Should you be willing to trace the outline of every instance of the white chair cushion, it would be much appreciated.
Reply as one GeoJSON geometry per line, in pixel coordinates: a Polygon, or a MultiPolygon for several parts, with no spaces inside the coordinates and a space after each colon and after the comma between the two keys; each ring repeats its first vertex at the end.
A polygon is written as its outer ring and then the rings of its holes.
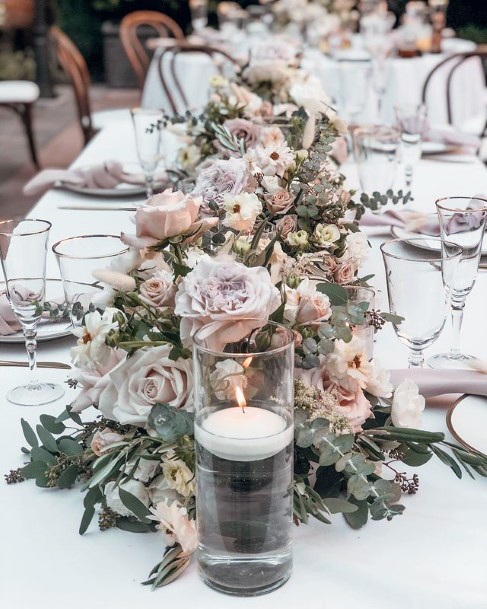
{"type": "Polygon", "coordinates": [[[28,81],[0,81],[0,103],[31,103],[37,100],[40,94],[39,87],[34,82],[28,81]]]}
{"type": "Polygon", "coordinates": [[[130,111],[127,109],[116,109],[112,110],[105,110],[93,113],[92,118],[94,128],[98,130],[118,122],[125,122],[125,123],[130,121],[130,111]]]}

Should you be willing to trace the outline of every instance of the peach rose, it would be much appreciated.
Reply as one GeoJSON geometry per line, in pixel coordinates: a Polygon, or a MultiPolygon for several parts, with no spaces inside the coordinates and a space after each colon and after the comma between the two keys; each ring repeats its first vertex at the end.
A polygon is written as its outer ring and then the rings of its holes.
{"type": "Polygon", "coordinates": [[[349,283],[353,281],[356,269],[355,265],[348,261],[346,261],[339,264],[333,274],[335,281],[340,284],[345,284],[349,283]]]}
{"type": "Polygon", "coordinates": [[[317,293],[309,297],[302,299],[298,307],[296,315],[296,323],[299,325],[325,321],[331,317],[332,311],[329,299],[326,295],[317,293]]]}
{"type": "Polygon", "coordinates": [[[154,276],[148,279],[140,285],[140,297],[143,302],[153,307],[174,306],[174,299],[176,291],[176,287],[173,282],[172,274],[168,271],[162,270],[154,274],[154,276]]]}
{"type": "Polygon", "coordinates": [[[265,199],[269,210],[273,215],[281,215],[287,212],[293,203],[294,199],[290,192],[284,189],[281,189],[274,194],[265,195],[265,199]]]}
{"type": "Polygon", "coordinates": [[[121,240],[125,243],[140,249],[153,246],[159,242],[174,236],[192,232],[192,228],[196,223],[202,198],[194,197],[190,194],[186,195],[178,191],[172,192],[168,189],[163,192],[153,196],[143,205],[138,208],[135,215],[136,235],[121,234],[121,240]]]}
{"type": "Polygon", "coordinates": [[[295,232],[297,225],[297,215],[290,215],[282,218],[276,224],[276,229],[282,239],[286,239],[289,234],[295,232]]]}

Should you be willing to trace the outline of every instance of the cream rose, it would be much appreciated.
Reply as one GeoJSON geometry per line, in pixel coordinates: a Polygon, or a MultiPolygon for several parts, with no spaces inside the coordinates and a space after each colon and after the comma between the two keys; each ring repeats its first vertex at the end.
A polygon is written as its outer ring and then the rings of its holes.
{"type": "Polygon", "coordinates": [[[189,497],[195,494],[196,487],[194,474],[182,460],[176,458],[175,453],[172,451],[167,454],[162,466],[162,470],[168,486],[169,488],[174,490],[184,497],[189,497]]]}
{"type": "Polygon", "coordinates": [[[136,497],[138,499],[147,507],[149,506],[149,496],[145,485],[141,482],[135,479],[131,479],[118,485],[113,481],[109,482],[105,485],[104,490],[107,506],[121,516],[134,516],[134,513],[125,506],[120,498],[119,489],[125,490],[136,497]]]}
{"type": "Polygon", "coordinates": [[[135,215],[136,235],[122,233],[121,238],[124,243],[141,249],[155,245],[159,242],[174,236],[192,232],[192,227],[196,223],[202,199],[189,194],[186,195],[179,191],[173,192],[168,189],[161,193],[153,196],[144,204],[138,207],[135,215]]]}
{"type": "Polygon", "coordinates": [[[262,267],[249,268],[227,256],[215,259],[203,259],[182,281],[177,291],[175,312],[182,317],[180,328],[182,343],[189,346],[195,333],[201,326],[208,325],[202,337],[210,349],[222,350],[227,343],[234,343],[245,337],[253,330],[265,324],[271,314],[280,304],[279,290],[273,285],[268,272],[262,267]]]}
{"type": "Polygon", "coordinates": [[[174,306],[174,299],[176,291],[172,275],[169,271],[162,270],[155,273],[152,277],[148,279],[140,285],[140,299],[149,306],[156,307],[174,306]]]}
{"type": "Polygon", "coordinates": [[[162,346],[139,350],[132,356],[121,363],[109,374],[110,380],[108,385],[102,392],[99,399],[99,410],[108,418],[128,425],[145,426],[152,407],[157,403],[165,403],[174,408],[187,408],[191,407],[192,389],[192,380],[191,361],[184,359],[172,360],[169,356],[171,349],[171,345],[162,346]]]}

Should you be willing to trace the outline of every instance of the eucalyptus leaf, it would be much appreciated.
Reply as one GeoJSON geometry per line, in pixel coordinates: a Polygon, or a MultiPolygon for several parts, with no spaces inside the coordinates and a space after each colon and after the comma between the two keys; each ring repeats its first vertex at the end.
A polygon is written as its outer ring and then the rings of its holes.
{"type": "Polygon", "coordinates": [[[317,285],[317,290],[322,293],[328,296],[330,303],[334,306],[345,306],[348,301],[348,293],[343,287],[333,283],[321,283],[317,285]]]}
{"type": "Polygon", "coordinates": [[[68,488],[72,486],[75,482],[79,473],[79,469],[77,465],[73,464],[70,465],[62,472],[57,481],[57,486],[60,488],[68,488]]]}
{"type": "Polygon", "coordinates": [[[48,464],[56,464],[56,457],[51,453],[42,447],[34,447],[31,451],[31,456],[34,461],[41,461],[48,464]]]}
{"type": "Polygon", "coordinates": [[[27,421],[21,418],[21,425],[23,430],[24,436],[27,442],[31,447],[35,447],[40,446],[36,435],[34,431],[27,421]]]}
{"type": "Polygon", "coordinates": [[[33,461],[20,469],[20,472],[23,477],[27,479],[31,479],[35,478],[39,475],[45,473],[48,468],[48,466],[45,462],[41,461],[33,461]]]}
{"type": "Polygon", "coordinates": [[[352,529],[358,529],[364,526],[367,522],[369,513],[368,502],[365,500],[357,501],[354,497],[350,497],[349,502],[356,506],[357,510],[354,512],[344,512],[343,514],[346,521],[352,529]]]}
{"type": "Polygon", "coordinates": [[[148,420],[148,427],[156,431],[158,437],[167,442],[173,442],[183,435],[192,435],[194,432],[194,420],[193,415],[185,411],[175,409],[167,404],[156,404],[151,410],[148,420]]]}
{"type": "Polygon", "coordinates": [[[332,514],[339,513],[347,513],[347,514],[356,512],[358,510],[358,506],[347,500],[340,498],[324,498],[323,502],[332,514]]]}
{"type": "Polygon", "coordinates": [[[58,452],[58,447],[55,439],[51,433],[40,424],[36,426],[38,436],[45,448],[49,451],[54,453],[58,452]]]}
{"type": "Polygon", "coordinates": [[[40,416],[40,421],[44,428],[53,434],[59,435],[65,430],[65,426],[62,422],[58,422],[55,417],[50,415],[44,414],[40,416]]]}
{"type": "Polygon", "coordinates": [[[152,515],[150,511],[139,499],[129,492],[121,487],[118,488],[119,495],[122,502],[137,518],[145,524],[151,522],[147,517],[152,515]]]}
{"type": "Polygon", "coordinates": [[[85,509],[82,518],[79,529],[79,534],[82,535],[85,533],[89,526],[95,513],[95,509],[92,505],[88,505],[85,509]]]}
{"type": "Polygon", "coordinates": [[[68,437],[64,437],[58,440],[59,451],[69,456],[75,456],[83,454],[83,448],[78,442],[71,438],[68,437]]]}

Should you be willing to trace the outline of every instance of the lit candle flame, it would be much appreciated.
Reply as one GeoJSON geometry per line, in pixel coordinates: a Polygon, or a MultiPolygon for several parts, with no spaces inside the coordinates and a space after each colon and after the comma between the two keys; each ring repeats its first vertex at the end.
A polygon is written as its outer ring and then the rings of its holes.
{"type": "Polygon", "coordinates": [[[235,390],[235,395],[238,406],[241,407],[243,412],[245,412],[245,407],[247,404],[243,391],[241,387],[237,386],[235,390]]]}
{"type": "Polygon", "coordinates": [[[253,358],[250,356],[244,360],[242,364],[242,367],[245,369],[247,369],[250,365],[252,361],[253,358]]]}

